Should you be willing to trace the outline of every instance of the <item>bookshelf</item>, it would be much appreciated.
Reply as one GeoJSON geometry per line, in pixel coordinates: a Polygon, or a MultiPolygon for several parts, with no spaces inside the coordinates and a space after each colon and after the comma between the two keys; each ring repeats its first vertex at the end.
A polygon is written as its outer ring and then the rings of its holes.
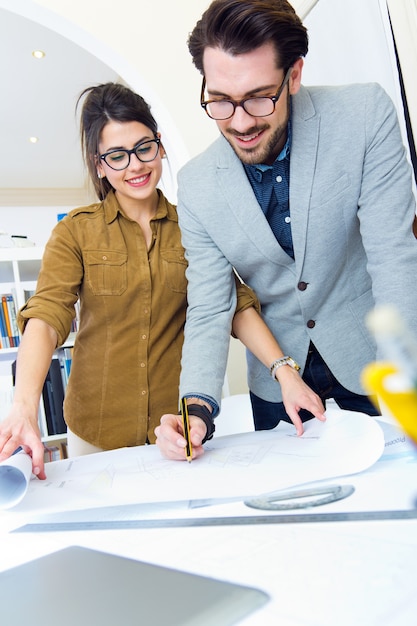
{"type": "MultiPolygon", "coordinates": [[[[0,295],[9,293],[13,295],[16,311],[24,305],[27,299],[26,295],[28,291],[33,291],[36,287],[37,280],[41,265],[44,248],[32,246],[23,248],[16,247],[0,248],[0,295]]],[[[13,386],[12,365],[16,358],[18,347],[6,347],[0,349],[0,420],[6,416],[10,407],[13,396],[13,386]]],[[[42,437],[46,450],[45,460],[56,460],[54,454],[57,449],[62,457],[61,447],[65,447],[66,439],[65,433],[55,434],[49,434],[48,429],[44,401],[40,402],[39,421],[42,437]]],[[[75,336],[72,332],[63,348],[57,350],[53,358],[62,364],[62,355],[65,349],[71,349],[75,336]]],[[[64,392],[65,390],[65,377],[64,379],[64,392]]]]}
{"type": "MultiPolygon", "coordinates": [[[[16,311],[26,302],[25,291],[34,290],[36,286],[37,278],[40,270],[44,247],[32,247],[23,248],[15,247],[0,248],[0,294],[10,293],[13,295],[16,311]]],[[[11,375],[11,363],[15,360],[17,347],[5,347],[0,349],[0,376],[4,376],[11,375]]]]}
{"type": "Polygon", "coordinates": [[[31,290],[35,289],[44,250],[44,247],[32,247],[24,248],[15,247],[5,248],[0,248],[0,292],[12,292],[15,298],[16,307],[19,308],[25,304],[25,290],[31,290]]]}

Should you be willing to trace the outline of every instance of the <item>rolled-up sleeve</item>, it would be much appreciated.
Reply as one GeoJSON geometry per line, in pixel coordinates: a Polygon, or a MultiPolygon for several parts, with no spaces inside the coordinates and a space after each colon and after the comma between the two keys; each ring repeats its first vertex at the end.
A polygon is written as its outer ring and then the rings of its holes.
{"type": "Polygon", "coordinates": [[[32,318],[41,319],[56,330],[58,337],[57,347],[62,345],[66,340],[70,331],[72,322],[75,316],[75,310],[74,306],[77,301],[84,271],[80,252],[70,231],[66,226],[65,219],[56,225],[46,246],[38,279],[36,292],[19,311],[17,318],[19,330],[23,333],[28,320],[32,318]]]}
{"type": "Polygon", "coordinates": [[[253,306],[259,314],[261,310],[260,303],[254,291],[248,286],[242,282],[236,277],[236,284],[237,298],[236,313],[243,311],[253,306]]]}

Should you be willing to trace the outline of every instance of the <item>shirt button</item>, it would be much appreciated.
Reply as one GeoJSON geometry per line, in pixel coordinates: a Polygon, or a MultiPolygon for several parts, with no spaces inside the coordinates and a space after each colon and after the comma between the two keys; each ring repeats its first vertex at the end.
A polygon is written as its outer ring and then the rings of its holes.
{"type": "Polygon", "coordinates": [[[147,338],[146,334],[144,334],[141,336],[142,340],[145,340],[147,338]]]}
{"type": "Polygon", "coordinates": [[[284,221],[288,224],[289,223],[291,222],[291,218],[290,216],[286,216],[284,221]]]}
{"type": "Polygon", "coordinates": [[[315,322],[314,320],[310,320],[307,322],[307,326],[309,329],[313,329],[315,326],[315,322]]]}
{"type": "Polygon", "coordinates": [[[141,393],[142,396],[145,396],[147,392],[145,391],[147,390],[142,390],[141,393]]]}
{"type": "Polygon", "coordinates": [[[282,176],[280,175],[279,174],[276,178],[276,182],[280,183],[281,181],[282,183],[282,176]]]}
{"type": "Polygon", "coordinates": [[[305,281],[300,281],[298,284],[298,289],[301,291],[305,291],[307,288],[308,283],[304,282],[305,281]]]}
{"type": "Polygon", "coordinates": [[[107,256],[105,255],[103,255],[102,258],[102,260],[105,260],[103,261],[107,260],[107,256]]]}
{"type": "Polygon", "coordinates": [[[142,362],[140,365],[141,368],[145,368],[146,367],[146,363],[142,362]]]}

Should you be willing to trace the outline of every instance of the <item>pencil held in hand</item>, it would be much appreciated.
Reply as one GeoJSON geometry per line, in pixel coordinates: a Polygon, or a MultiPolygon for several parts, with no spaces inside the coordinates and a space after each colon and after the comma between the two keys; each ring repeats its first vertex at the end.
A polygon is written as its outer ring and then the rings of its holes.
{"type": "Polygon", "coordinates": [[[186,458],[189,463],[192,459],[192,446],[190,438],[190,430],[188,410],[186,400],[185,398],[182,398],[181,403],[181,412],[183,423],[183,431],[184,437],[186,441],[186,449],[185,447],[186,454],[186,458]]]}

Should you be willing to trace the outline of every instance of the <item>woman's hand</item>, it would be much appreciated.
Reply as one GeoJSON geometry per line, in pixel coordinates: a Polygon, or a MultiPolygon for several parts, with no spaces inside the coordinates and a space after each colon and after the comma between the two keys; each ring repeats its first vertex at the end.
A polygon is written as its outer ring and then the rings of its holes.
{"type": "Polygon", "coordinates": [[[0,462],[9,458],[19,446],[32,457],[32,472],[40,479],[45,479],[46,475],[44,469],[44,447],[41,440],[38,424],[37,416],[29,416],[25,408],[18,405],[13,405],[8,417],[0,423],[0,462]]]}

